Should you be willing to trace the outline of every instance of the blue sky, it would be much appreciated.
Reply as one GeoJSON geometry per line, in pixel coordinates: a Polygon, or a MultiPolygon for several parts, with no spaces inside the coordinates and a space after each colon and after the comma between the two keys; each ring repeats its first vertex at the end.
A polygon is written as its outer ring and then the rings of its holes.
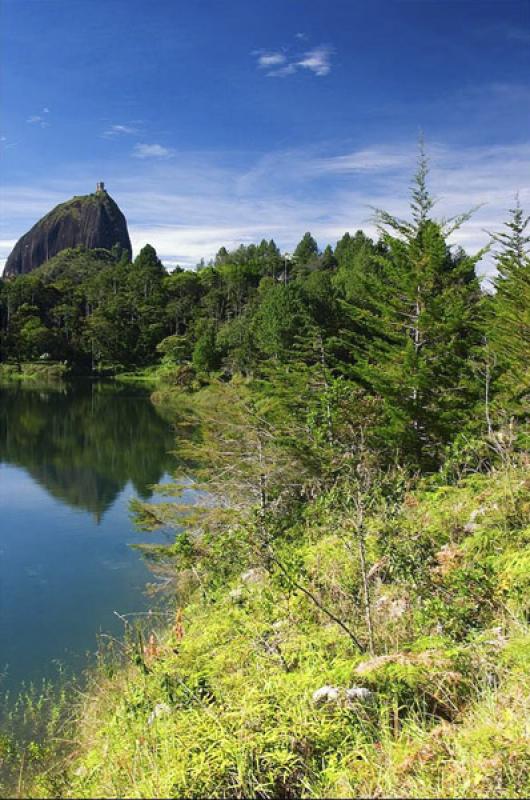
{"type": "Polygon", "coordinates": [[[424,131],[432,163],[431,184],[440,217],[485,203],[457,239],[471,250],[486,241],[484,230],[499,227],[516,191],[530,208],[530,1],[515,0],[245,0],[2,0],[1,82],[2,162],[0,257],[5,258],[18,237],[57,202],[93,190],[102,179],[128,218],[134,250],[151,241],[166,264],[190,265],[213,255],[218,248],[271,237],[289,251],[308,229],[322,245],[335,242],[345,230],[371,229],[370,205],[404,215],[419,129],[424,131]]]}

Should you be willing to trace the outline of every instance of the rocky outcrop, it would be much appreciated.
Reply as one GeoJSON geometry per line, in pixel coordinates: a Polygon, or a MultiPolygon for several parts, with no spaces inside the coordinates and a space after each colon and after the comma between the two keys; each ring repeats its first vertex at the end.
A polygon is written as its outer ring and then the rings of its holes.
{"type": "Polygon", "coordinates": [[[98,185],[98,189],[95,193],[83,196],[77,196],[53,209],[20,238],[7,261],[4,270],[4,278],[28,273],[40,266],[64,249],[84,246],[90,249],[101,248],[110,250],[116,243],[132,257],[132,250],[125,217],[115,202],[105,190],[98,185]]]}

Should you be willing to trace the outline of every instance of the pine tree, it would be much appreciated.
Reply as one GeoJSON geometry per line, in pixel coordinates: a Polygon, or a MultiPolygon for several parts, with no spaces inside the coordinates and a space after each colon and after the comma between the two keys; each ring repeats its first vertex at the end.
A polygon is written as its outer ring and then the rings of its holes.
{"type": "Polygon", "coordinates": [[[296,247],[293,254],[294,272],[297,275],[305,275],[310,269],[318,264],[318,244],[310,232],[306,232],[296,247]]]}
{"type": "Polygon", "coordinates": [[[333,248],[328,244],[324,250],[321,257],[321,265],[322,269],[329,270],[335,270],[337,266],[337,260],[333,252],[333,248]]]}
{"type": "Polygon", "coordinates": [[[294,284],[284,285],[272,284],[267,286],[261,294],[260,305],[255,318],[255,335],[257,345],[263,356],[271,358],[275,361],[289,361],[292,354],[292,349],[297,339],[307,329],[310,319],[300,287],[294,284]]]}
{"type": "Polygon", "coordinates": [[[382,235],[383,250],[376,258],[377,267],[369,271],[348,307],[349,325],[354,332],[354,373],[361,383],[385,399],[388,431],[405,454],[416,464],[433,467],[438,464],[445,446],[465,420],[474,402],[476,390],[469,361],[470,350],[480,341],[478,306],[481,294],[474,268],[482,253],[470,257],[461,251],[453,253],[447,242],[448,236],[469,218],[466,214],[443,223],[433,221],[430,216],[434,202],[427,188],[428,163],[422,149],[412,188],[410,221],[401,220],[382,210],[376,210],[376,219],[382,235]]]}
{"type": "Polygon", "coordinates": [[[528,398],[530,390],[530,236],[527,232],[530,216],[525,216],[518,199],[515,207],[510,210],[510,218],[505,224],[507,231],[491,235],[498,248],[495,257],[498,273],[494,281],[496,292],[491,301],[488,334],[489,343],[500,375],[497,382],[501,404],[509,411],[526,411],[528,415],[528,398]]]}

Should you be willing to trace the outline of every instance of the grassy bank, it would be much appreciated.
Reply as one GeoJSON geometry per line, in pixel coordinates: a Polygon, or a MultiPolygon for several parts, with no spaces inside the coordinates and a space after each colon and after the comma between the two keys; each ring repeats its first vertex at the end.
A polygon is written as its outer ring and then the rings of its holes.
{"type": "Polygon", "coordinates": [[[154,365],[147,367],[126,372],[119,372],[112,376],[116,382],[127,384],[128,383],[134,384],[135,383],[144,385],[149,388],[155,388],[158,384],[160,380],[160,369],[159,365],[154,365]]]}
{"type": "Polygon", "coordinates": [[[64,364],[60,362],[51,363],[43,362],[25,362],[20,364],[4,363],[0,363],[0,381],[11,382],[33,382],[37,383],[58,381],[65,377],[68,373],[68,367],[64,364]]]}
{"type": "Polygon", "coordinates": [[[369,517],[366,550],[370,565],[370,603],[374,638],[372,654],[367,646],[364,615],[355,598],[360,575],[358,560],[350,555],[351,527],[334,496],[320,498],[306,508],[302,517],[285,534],[284,563],[297,564],[298,584],[276,568],[265,569],[245,543],[245,531],[235,527],[197,541],[183,540],[158,560],[179,573],[175,587],[179,607],[168,613],[167,624],[127,643],[121,667],[99,669],[90,688],[76,703],[69,755],[50,769],[53,758],[31,784],[20,783],[20,791],[46,797],[377,797],[524,797],[530,795],[530,633],[529,629],[530,487],[527,462],[519,464],[485,475],[474,475],[453,486],[421,487],[405,493],[389,514],[376,509],[369,517]],[[358,648],[336,619],[355,631],[362,644],[358,648]]]}
{"type": "Polygon", "coordinates": [[[68,377],[114,380],[119,383],[128,384],[138,384],[153,390],[161,386],[165,387],[173,385],[172,377],[175,370],[164,365],[157,364],[124,372],[117,372],[111,368],[103,369],[99,372],[83,374],[72,373],[67,364],[60,362],[22,362],[21,364],[9,363],[0,363],[0,381],[7,382],[21,382],[38,383],[53,382],[68,377]]]}

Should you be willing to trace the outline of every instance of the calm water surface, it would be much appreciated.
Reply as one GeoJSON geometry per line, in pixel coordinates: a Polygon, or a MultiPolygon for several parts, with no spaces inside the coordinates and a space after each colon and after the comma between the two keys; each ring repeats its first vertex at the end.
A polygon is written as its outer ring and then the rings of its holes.
{"type": "Polygon", "coordinates": [[[47,388],[0,387],[0,673],[0,688],[17,689],[24,683],[56,675],[56,661],[75,672],[86,664],[87,653],[96,649],[98,632],[121,633],[124,627],[114,613],[146,611],[152,603],[144,593],[145,583],[152,579],[139,553],[128,545],[152,539],[154,535],[136,532],[130,517],[129,502],[132,497],[151,499],[150,485],[166,481],[173,464],[169,452],[175,442],[169,424],[150,402],[147,394],[134,389],[89,381],[47,388]]]}

